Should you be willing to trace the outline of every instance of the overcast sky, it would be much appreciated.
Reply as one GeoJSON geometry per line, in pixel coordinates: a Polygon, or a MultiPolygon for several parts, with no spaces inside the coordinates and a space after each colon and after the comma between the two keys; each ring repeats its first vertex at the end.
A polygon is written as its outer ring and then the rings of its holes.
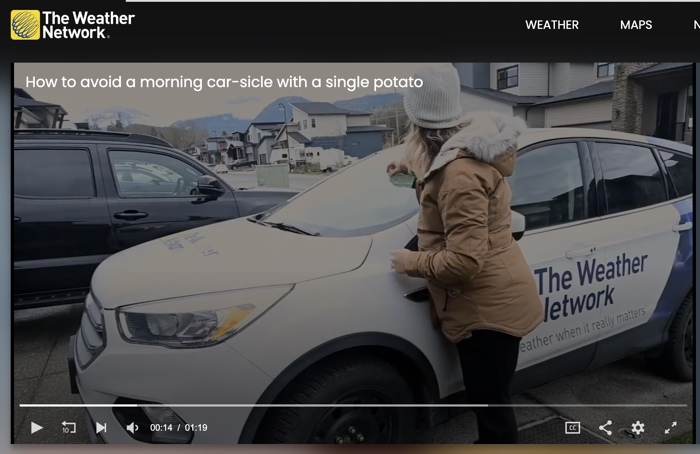
{"type": "Polygon", "coordinates": [[[236,63],[17,63],[14,70],[16,87],[25,88],[35,99],[45,102],[60,104],[66,109],[71,121],[86,121],[93,113],[114,108],[139,112],[145,116],[142,121],[155,126],[167,126],[178,120],[229,113],[239,118],[252,119],[266,106],[277,98],[288,96],[300,96],[313,101],[335,101],[360,97],[369,94],[394,92],[393,88],[375,91],[371,85],[374,78],[410,78],[423,63],[350,63],[346,64],[326,63],[243,64],[236,63]],[[229,88],[204,88],[198,92],[191,88],[168,88],[154,89],[125,87],[126,78],[182,78],[201,79],[222,78],[238,80],[249,76],[256,77],[264,76],[276,80],[273,88],[245,88],[235,85],[229,88]],[[350,78],[359,76],[370,80],[370,86],[350,92],[346,89],[310,88],[311,79],[318,78],[326,79],[334,76],[350,78]],[[27,77],[51,79],[64,77],[76,79],[76,88],[38,88],[27,85],[27,77]],[[122,88],[80,88],[81,79],[108,78],[122,76],[122,88]],[[300,76],[309,79],[309,88],[278,88],[276,79],[290,76],[300,76]]]}

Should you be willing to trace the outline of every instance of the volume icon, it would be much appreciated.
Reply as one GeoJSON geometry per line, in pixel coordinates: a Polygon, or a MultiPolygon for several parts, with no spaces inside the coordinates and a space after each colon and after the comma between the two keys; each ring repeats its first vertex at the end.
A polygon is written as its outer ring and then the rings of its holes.
{"type": "Polygon", "coordinates": [[[136,425],[133,422],[128,425],[127,424],[126,430],[131,433],[133,434],[138,430],[138,426],[136,425]]]}

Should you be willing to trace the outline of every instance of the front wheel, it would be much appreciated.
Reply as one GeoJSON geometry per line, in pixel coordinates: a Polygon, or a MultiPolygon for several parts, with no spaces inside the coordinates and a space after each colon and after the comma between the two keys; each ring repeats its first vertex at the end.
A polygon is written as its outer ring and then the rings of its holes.
{"type": "Polygon", "coordinates": [[[383,360],[371,357],[338,357],[314,366],[306,371],[285,390],[278,403],[289,403],[295,407],[271,409],[264,420],[257,438],[259,443],[324,444],[387,444],[410,443],[416,427],[416,417],[415,408],[401,406],[395,404],[409,405],[413,403],[413,392],[405,378],[392,366],[383,360]]]}
{"type": "Polygon", "coordinates": [[[667,343],[659,357],[651,360],[651,364],[658,373],[669,378],[684,382],[689,382],[693,380],[694,372],[694,359],[695,347],[693,313],[693,305],[694,293],[690,292],[684,299],[673,321],[669,331],[669,337],[667,343]]]}

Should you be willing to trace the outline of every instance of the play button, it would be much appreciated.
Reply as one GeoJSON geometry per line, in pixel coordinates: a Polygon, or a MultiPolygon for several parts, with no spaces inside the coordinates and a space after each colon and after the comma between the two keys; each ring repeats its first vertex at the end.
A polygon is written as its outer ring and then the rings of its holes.
{"type": "Polygon", "coordinates": [[[31,422],[31,433],[33,434],[43,429],[43,427],[33,422],[31,422]]]}

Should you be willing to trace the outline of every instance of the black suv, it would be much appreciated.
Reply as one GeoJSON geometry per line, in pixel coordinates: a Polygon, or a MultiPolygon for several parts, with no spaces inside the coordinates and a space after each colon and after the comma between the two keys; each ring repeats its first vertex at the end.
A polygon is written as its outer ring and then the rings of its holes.
{"type": "Polygon", "coordinates": [[[14,131],[13,168],[13,264],[12,289],[14,309],[82,302],[88,290],[93,272],[104,259],[121,250],[174,233],[222,221],[260,213],[287,200],[298,191],[283,189],[234,189],[199,162],[159,138],[136,134],[81,130],[47,130],[27,129],[14,131]]]}

